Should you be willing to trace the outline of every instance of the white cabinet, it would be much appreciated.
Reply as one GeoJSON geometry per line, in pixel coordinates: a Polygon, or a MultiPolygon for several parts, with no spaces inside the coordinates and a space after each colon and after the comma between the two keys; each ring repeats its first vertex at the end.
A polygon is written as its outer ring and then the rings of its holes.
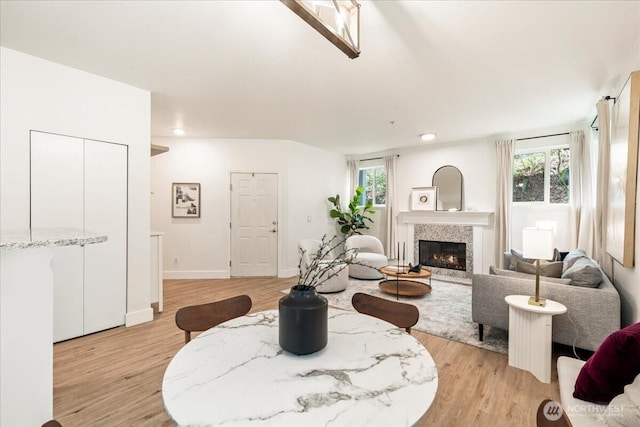
{"type": "MultiPolygon", "coordinates": [[[[31,228],[50,228],[63,227],[83,229],[83,175],[83,147],[84,143],[82,139],[32,132],[31,139],[31,228]]],[[[54,342],[83,334],[83,248],[78,246],[54,247],[53,275],[54,279],[54,342]]]]}
{"type": "Polygon", "coordinates": [[[55,247],[54,266],[54,342],[71,338],[124,324],[126,308],[127,260],[127,147],[122,145],[32,131],[31,136],[31,228],[69,227],[106,234],[109,240],[102,244],[83,247],[55,247]]]}

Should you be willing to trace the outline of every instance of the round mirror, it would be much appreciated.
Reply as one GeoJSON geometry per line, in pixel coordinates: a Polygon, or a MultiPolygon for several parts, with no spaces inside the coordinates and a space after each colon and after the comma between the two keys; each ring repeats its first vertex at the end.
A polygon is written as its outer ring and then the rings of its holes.
{"type": "Polygon", "coordinates": [[[462,210],[462,173],[454,166],[448,165],[439,168],[434,174],[432,180],[432,185],[437,187],[436,210],[441,211],[455,210],[459,211],[462,210]]]}

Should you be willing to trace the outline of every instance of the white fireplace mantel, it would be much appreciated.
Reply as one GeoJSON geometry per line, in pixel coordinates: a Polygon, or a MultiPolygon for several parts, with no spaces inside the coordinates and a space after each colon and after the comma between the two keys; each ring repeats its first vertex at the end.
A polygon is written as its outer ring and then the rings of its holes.
{"type": "Polygon", "coordinates": [[[401,224],[439,224],[487,227],[492,225],[493,217],[493,212],[465,211],[409,211],[405,212],[399,212],[397,221],[401,224]]]}

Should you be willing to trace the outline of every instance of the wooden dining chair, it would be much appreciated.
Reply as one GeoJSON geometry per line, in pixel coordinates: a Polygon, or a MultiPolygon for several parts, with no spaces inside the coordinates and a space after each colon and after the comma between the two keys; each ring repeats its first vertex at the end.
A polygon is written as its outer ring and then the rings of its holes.
{"type": "Polygon", "coordinates": [[[417,323],[419,316],[419,312],[416,306],[408,304],[389,300],[363,293],[355,293],[352,298],[352,305],[358,312],[379,318],[400,327],[405,329],[407,333],[411,333],[411,327],[417,323]]]}
{"type": "Polygon", "coordinates": [[[228,320],[245,315],[249,312],[252,306],[252,300],[247,294],[234,297],[210,303],[203,304],[184,307],[179,309],[176,313],[175,318],[176,325],[181,329],[185,331],[185,344],[191,340],[191,332],[204,331],[228,320]]]}

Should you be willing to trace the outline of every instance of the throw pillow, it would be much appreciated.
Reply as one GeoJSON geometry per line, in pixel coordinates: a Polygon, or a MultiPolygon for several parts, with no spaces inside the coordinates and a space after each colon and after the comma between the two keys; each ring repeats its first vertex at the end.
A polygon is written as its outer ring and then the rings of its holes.
{"type": "MultiPolygon", "coordinates": [[[[490,274],[510,277],[521,278],[531,280],[535,280],[535,277],[530,274],[513,271],[510,270],[500,269],[490,266],[490,274]]],[[[544,277],[541,281],[543,282],[570,285],[572,280],[566,279],[550,277],[544,277]]]]}
{"type": "Polygon", "coordinates": [[[640,321],[613,333],[606,338],[596,351],[587,361],[582,368],[576,380],[573,396],[578,399],[596,403],[607,404],[616,396],[623,393],[625,386],[633,382],[634,378],[640,374],[640,330],[640,321]]]}
{"type": "Polygon", "coordinates": [[[516,265],[518,260],[520,260],[524,262],[531,263],[535,262],[535,260],[534,259],[530,259],[524,258],[523,253],[520,251],[513,249],[511,249],[511,258],[510,262],[509,269],[515,271],[516,269],[516,265]]]}
{"type": "Polygon", "coordinates": [[[605,411],[598,419],[608,426],[617,427],[640,426],[640,375],[638,375],[632,383],[624,387],[624,393],[613,398],[607,407],[605,411]]]}
{"type": "MultiPolygon", "coordinates": [[[[560,260],[559,262],[548,262],[540,264],[540,275],[543,276],[559,278],[562,276],[563,264],[560,260]]],[[[536,265],[527,263],[520,260],[518,260],[516,266],[516,272],[521,272],[536,275],[536,265]]]]}
{"type": "Polygon", "coordinates": [[[583,257],[587,257],[587,255],[584,250],[579,249],[575,249],[571,251],[565,256],[563,261],[566,265],[565,270],[571,267],[574,261],[579,258],[583,257]]]}
{"type": "Polygon", "coordinates": [[[598,266],[593,261],[586,257],[581,257],[576,259],[572,260],[572,265],[562,273],[561,277],[564,278],[571,279],[572,285],[586,287],[597,288],[602,281],[602,273],[598,266]]]}

